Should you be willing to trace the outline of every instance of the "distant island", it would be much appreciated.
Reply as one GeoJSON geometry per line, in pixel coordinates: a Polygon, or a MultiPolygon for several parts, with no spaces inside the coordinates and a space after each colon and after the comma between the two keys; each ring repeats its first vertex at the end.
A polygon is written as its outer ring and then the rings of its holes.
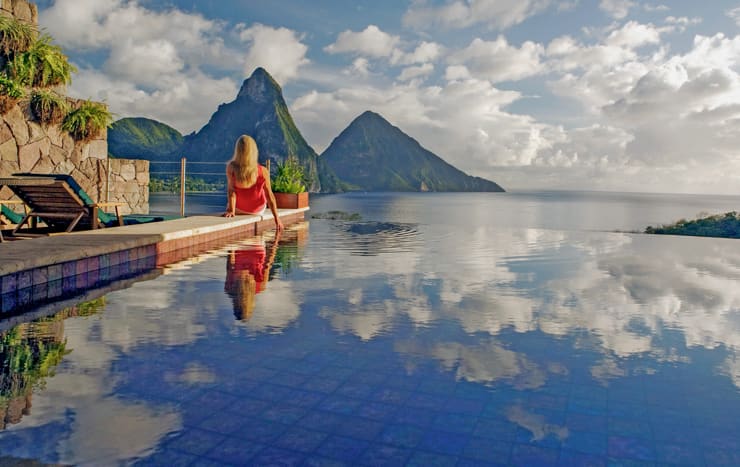
{"type": "Polygon", "coordinates": [[[740,216],[736,211],[733,211],[722,214],[713,215],[692,220],[682,219],[672,224],[655,227],[649,226],[645,229],[644,233],[651,234],[679,235],[694,236],[732,238],[740,238],[740,216]]]}

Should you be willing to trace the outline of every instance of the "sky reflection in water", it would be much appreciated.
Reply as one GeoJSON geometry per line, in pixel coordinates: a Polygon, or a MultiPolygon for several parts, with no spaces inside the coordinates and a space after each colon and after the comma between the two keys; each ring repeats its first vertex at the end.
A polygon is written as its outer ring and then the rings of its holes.
{"type": "MultiPolygon", "coordinates": [[[[331,458],[352,463],[366,458],[375,446],[393,445],[411,459],[431,455],[481,460],[473,446],[496,426],[514,430],[496,438],[507,446],[498,453],[490,442],[485,455],[512,463],[583,456],[652,461],[669,459],[665,445],[679,446],[681,460],[740,460],[737,422],[740,411],[740,252],[736,241],[534,229],[508,229],[476,224],[431,223],[417,216],[405,222],[311,220],[310,227],[286,233],[280,241],[268,283],[254,297],[253,313],[238,320],[225,286],[230,251],[254,247],[254,239],[169,267],[159,277],[107,295],[100,313],[64,319],[55,339],[66,339],[66,356],[33,392],[31,411],[0,433],[0,450],[7,455],[63,463],[89,463],[161,456],[229,461],[223,447],[233,439],[242,440],[234,459],[263,455],[284,445],[282,433],[264,434],[277,426],[286,433],[301,428],[303,441],[317,435],[316,446],[289,449],[295,456],[331,458]],[[434,436],[447,430],[456,433],[435,449],[434,436]],[[393,434],[404,426],[404,441],[393,434]],[[358,433],[358,426],[375,429],[358,433]]],[[[256,241],[269,249],[273,239],[268,235],[256,241]]]]}

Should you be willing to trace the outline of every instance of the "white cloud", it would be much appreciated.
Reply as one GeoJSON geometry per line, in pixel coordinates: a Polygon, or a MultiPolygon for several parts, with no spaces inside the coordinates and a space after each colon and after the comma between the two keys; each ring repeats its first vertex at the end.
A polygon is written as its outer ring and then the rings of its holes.
{"type": "Polygon", "coordinates": [[[142,116],[156,119],[171,125],[183,132],[195,131],[207,122],[208,113],[215,111],[219,104],[232,100],[238,90],[238,78],[249,75],[254,68],[262,65],[282,84],[297,76],[300,67],[308,62],[306,58],[307,47],[295,32],[285,28],[274,28],[258,24],[247,27],[241,24],[229,29],[226,23],[204,18],[201,14],[187,13],[173,8],[162,11],[152,11],[135,1],[115,0],[57,0],[52,6],[40,12],[40,25],[65,47],[94,52],[105,56],[103,66],[97,69],[82,65],[69,88],[70,95],[82,98],[91,98],[105,101],[117,117],[142,116]],[[250,45],[245,51],[225,45],[224,38],[238,37],[250,45]]]}
{"type": "Polygon", "coordinates": [[[260,24],[256,24],[240,32],[240,38],[251,45],[246,57],[244,72],[245,76],[249,76],[254,69],[261,67],[265,68],[279,83],[284,84],[297,76],[299,67],[308,63],[306,56],[308,47],[301,42],[301,38],[293,31],[284,27],[276,28],[260,24]]]}
{"type": "Polygon", "coordinates": [[[622,47],[630,49],[634,49],[646,45],[660,43],[660,35],[661,31],[657,29],[651,24],[643,24],[633,21],[628,21],[621,29],[613,30],[604,43],[608,46],[613,46],[622,47]]]}
{"type": "Polygon", "coordinates": [[[726,12],[727,16],[734,20],[739,27],[740,27],[740,7],[736,7],[736,8],[731,9],[726,12]]]}
{"type": "Polygon", "coordinates": [[[398,36],[394,36],[384,32],[375,25],[370,25],[360,32],[354,32],[350,30],[346,30],[340,33],[334,43],[324,48],[325,51],[332,54],[345,53],[365,55],[376,58],[381,57],[390,57],[393,53],[400,40],[398,36]]]}
{"type": "Polygon", "coordinates": [[[616,19],[622,19],[626,17],[629,13],[630,9],[637,5],[636,3],[630,0],[601,0],[599,6],[601,9],[616,19]]]}
{"type": "Polygon", "coordinates": [[[448,59],[449,63],[455,65],[465,65],[471,75],[480,79],[486,79],[496,82],[522,79],[539,73],[542,68],[539,58],[544,54],[544,49],[541,45],[528,41],[522,44],[520,48],[509,45],[507,41],[503,36],[499,36],[495,41],[485,41],[479,38],[474,39],[466,48],[452,54],[448,59]]]}
{"type": "Polygon", "coordinates": [[[398,78],[401,81],[406,81],[428,75],[433,72],[434,68],[433,64],[426,63],[426,64],[404,68],[398,78]]]}
{"type": "Polygon", "coordinates": [[[422,30],[432,30],[438,27],[453,29],[464,28],[480,23],[486,24],[495,29],[504,29],[523,22],[528,18],[543,11],[551,4],[550,0],[452,0],[441,6],[428,6],[425,1],[413,3],[402,19],[405,25],[422,30]]]}

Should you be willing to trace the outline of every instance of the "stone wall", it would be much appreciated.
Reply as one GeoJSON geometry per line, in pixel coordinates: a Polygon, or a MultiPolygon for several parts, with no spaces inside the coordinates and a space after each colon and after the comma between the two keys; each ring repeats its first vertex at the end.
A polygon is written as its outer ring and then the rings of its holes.
{"type": "Polygon", "coordinates": [[[36,25],[38,20],[38,10],[36,5],[26,0],[0,0],[0,14],[7,16],[15,16],[17,19],[36,25]]]}
{"type": "Polygon", "coordinates": [[[110,169],[107,181],[107,199],[111,202],[121,202],[126,204],[122,209],[122,214],[128,214],[133,212],[140,213],[149,213],[149,183],[150,179],[149,170],[149,161],[143,160],[115,159],[109,158],[108,165],[110,169]],[[131,207],[138,207],[136,211],[131,207]]]}
{"type": "MultiPolygon", "coordinates": [[[[13,106],[4,114],[0,116],[0,178],[21,172],[30,172],[43,174],[56,173],[72,175],[92,199],[97,202],[125,202],[123,213],[140,213],[145,214],[149,212],[149,162],[108,158],[107,135],[105,131],[95,139],[85,142],[76,141],[58,125],[42,125],[35,121],[26,100],[13,106]]],[[[0,0],[0,15],[12,16],[37,26],[38,13],[36,5],[25,0],[0,0]]],[[[0,189],[0,199],[10,199],[14,195],[6,186],[0,189]]],[[[80,101],[69,99],[72,107],[80,101]]]]}

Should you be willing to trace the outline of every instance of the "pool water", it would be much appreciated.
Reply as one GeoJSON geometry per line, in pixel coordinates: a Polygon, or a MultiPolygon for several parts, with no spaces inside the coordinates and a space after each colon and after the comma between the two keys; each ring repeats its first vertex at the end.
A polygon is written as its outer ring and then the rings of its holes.
{"type": "Polygon", "coordinates": [[[0,437],[0,461],[29,459],[58,464],[218,465],[740,465],[740,251],[738,241],[496,226],[478,214],[465,224],[448,212],[437,220],[411,209],[398,216],[364,215],[361,221],[315,219],[286,231],[276,242],[272,233],[225,246],[168,267],[151,278],[66,309],[52,318],[21,324],[2,333],[3,370],[0,403],[6,414],[0,437]],[[255,270],[264,261],[271,271],[255,270]]]}

